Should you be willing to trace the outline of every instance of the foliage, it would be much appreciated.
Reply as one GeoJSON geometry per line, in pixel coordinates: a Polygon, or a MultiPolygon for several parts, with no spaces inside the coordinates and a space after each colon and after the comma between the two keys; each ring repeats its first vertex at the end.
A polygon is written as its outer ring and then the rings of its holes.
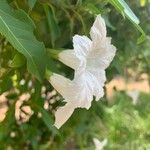
{"type": "MultiPolygon", "coordinates": [[[[32,73],[36,75],[38,79],[41,79],[43,77],[45,68],[46,68],[45,57],[46,56],[45,53],[44,45],[39,42],[35,40],[35,38],[32,32],[33,32],[34,25],[32,21],[25,12],[21,10],[17,10],[15,11],[11,10],[5,0],[2,0],[0,3],[1,20],[0,23],[1,28],[0,29],[1,34],[5,36],[8,41],[12,44],[14,48],[24,55],[27,58],[27,62],[28,70],[32,73]],[[41,57],[41,59],[38,58],[41,57]]],[[[15,57],[14,61],[16,61],[19,59],[19,55],[17,55],[18,57],[15,57]]]]}
{"type": "Polygon", "coordinates": [[[137,149],[137,146],[143,149],[150,149],[149,140],[150,135],[149,131],[150,125],[148,120],[150,119],[148,107],[150,96],[142,93],[136,106],[132,105],[129,97],[124,93],[117,93],[112,106],[109,105],[106,98],[99,102],[95,102],[89,111],[83,110],[77,110],[73,116],[63,128],[58,131],[53,127],[54,117],[54,111],[61,103],[61,97],[57,92],[55,95],[52,87],[46,78],[47,78],[46,70],[63,74],[72,79],[72,70],[54,59],[55,55],[52,55],[52,50],[58,51],[71,48],[72,35],[77,34],[83,34],[87,35],[96,15],[101,14],[105,19],[108,29],[108,35],[112,37],[113,42],[116,46],[118,50],[115,59],[112,64],[107,70],[107,77],[110,81],[115,75],[121,75],[127,78],[131,76],[138,80],[142,73],[150,74],[150,54],[149,50],[150,34],[150,21],[149,17],[150,11],[150,6],[149,1],[138,0],[134,1],[114,0],[23,0],[0,0],[0,91],[0,95],[5,94],[7,99],[8,111],[5,119],[0,124],[0,149],[6,149],[11,146],[14,149],[20,149],[20,147],[27,149],[45,150],[52,149],[67,149],[67,145],[73,149],[94,149],[92,138],[96,137],[100,139],[107,137],[109,143],[105,149],[137,149]],[[15,107],[17,102],[23,94],[30,94],[28,101],[24,101],[21,106],[21,112],[27,115],[22,108],[25,106],[30,106],[34,112],[28,121],[22,123],[22,117],[20,117],[21,124],[15,117],[15,107]],[[48,108],[44,109],[47,102],[48,108]],[[130,5],[132,9],[129,8],[128,4],[130,5]],[[147,35],[145,38],[145,32],[147,35]]]}

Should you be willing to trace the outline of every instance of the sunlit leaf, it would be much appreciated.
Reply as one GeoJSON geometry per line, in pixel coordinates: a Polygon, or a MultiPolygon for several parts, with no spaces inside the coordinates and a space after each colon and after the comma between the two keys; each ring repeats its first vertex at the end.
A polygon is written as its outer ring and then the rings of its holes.
{"type": "Polygon", "coordinates": [[[25,57],[19,53],[17,53],[14,57],[10,65],[10,67],[15,68],[16,68],[20,67],[24,65],[26,61],[25,62],[25,57]]]}
{"type": "Polygon", "coordinates": [[[139,37],[137,42],[139,43],[143,42],[145,38],[145,34],[141,27],[139,25],[140,21],[139,20],[130,8],[127,3],[123,0],[110,0],[110,2],[120,13],[128,18],[134,25],[141,34],[140,39],[139,37]]]}
{"type": "Polygon", "coordinates": [[[140,0],[140,3],[142,7],[144,7],[146,3],[146,0],[140,0]]]}

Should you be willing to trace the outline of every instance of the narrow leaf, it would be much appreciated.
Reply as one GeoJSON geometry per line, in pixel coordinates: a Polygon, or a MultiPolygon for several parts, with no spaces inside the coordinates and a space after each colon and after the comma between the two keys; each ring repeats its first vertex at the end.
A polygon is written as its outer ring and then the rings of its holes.
{"type": "Polygon", "coordinates": [[[28,4],[31,10],[32,10],[37,0],[28,0],[28,4]]]}
{"type": "Polygon", "coordinates": [[[59,27],[56,21],[55,14],[54,16],[54,11],[52,7],[53,6],[44,5],[44,9],[46,14],[47,19],[49,28],[51,35],[52,46],[54,47],[55,46],[55,42],[58,37],[60,36],[60,32],[59,27]]]}
{"type": "Polygon", "coordinates": [[[127,17],[133,24],[141,34],[140,39],[139,37],[137,42],[138,44],[144,41],[145,37],[145,34],[141,27],[139,25],[140,21],[139,20],[130,8],[127,3],[123,0],[110,0],[110,2],[118,11],[119,12],[123,15],[127,17]]]}

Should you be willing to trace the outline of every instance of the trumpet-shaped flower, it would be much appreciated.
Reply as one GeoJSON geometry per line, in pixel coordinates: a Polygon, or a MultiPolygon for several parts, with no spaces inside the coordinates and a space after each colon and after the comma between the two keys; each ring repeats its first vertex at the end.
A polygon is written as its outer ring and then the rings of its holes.
{"type": "Polygon", "coordinates": [[[58,128],[66,122],[73,112],[75,108],[80,108],[78,107],[89,109],[91,105],[91,101],[93,100],[93,96],[95,96],[98,101],[104,94],[103,88],[104,84],[105,80],[106,82],[105,70],[109,65],[113,58],[115,54],[116,49],[111,43],[111,38],[106,37],[106,28],[104,20],[100,15],[98,15],[92,27],[90,33],[92,41],[88,37],[84,36],[75,35],[73,38],[73,42],[74,50],[67,50],[60,53],[59,56],[60,61],[74,69],[75,71],[74,79],[72,81],[62,76],[55,74],[51,76],[50,81],[51,83],[58,92],[63,96],[64,100],[67,104],[62,107],[58,108],[55,115],[55,126],[58,128]]]}
{"type": "Polygon", "coordinates": [[[115,55],[116,49],[111,43],[111,38],[106,36],[106,27],[104,19],[99,15],[98,15],[92,27],[91,28],[90,35],[92,40],[91,41],[88,37],[84,36],[75,35],[73,38],[73,45],[74,49],[72,50],[66,50],[59,53],[59,57],[60,61],[77,71],[81,72],[86,70],[90,72],[94,69],[93,68],[97,70],[103,70],[107,68],[115,55]]]}
{"type": "Polygon", "coordinates": [[[91,100],[92,102],[94,93],[98,92],[99,97],[102,97],[104,94],[103,88],[97,81],[93,75],[88,74],[84,73],[85,74],[81,74],[81,76],[77,77],[75,77],[72,81],[62,76],[57,74],[53,74],[50,78],[50,82],[57,91],[63,96],[64,100],[66,103],[63,107],[59,107],[56,112],[55,115],[55,126],[58,128],[60,128],[69,118],[72,114],[75,108],[84,108],[89,109],[91,105],[91,100]],[[97,86],[99,90],[100,91],[95,91],[95,86],[97,86]]]}
{"type": "Polygon", "coordinates": [[[80,74],[85,73],[87,74],[88,80],[94,80],[93,84],[95,84],[94,88],[95,88],[93,95],[96,96],[97,101],[100,98],[99,93],[99,87],[103,87],[106,80],[105,74],[104,70],[108,67],[115,55],[116,49],[111,43],[111,38],[107,37],[106,36],[106,27],[104,19],[99,15],[98,15],[92,27],[91,28],[90,35],[92,40],[91,41],[88,37],[84,36],[75,35],[73,38],[73,45],[74,49],[72,50],[68,50],[62,51],[59,55],[59,57],[60,61],[67,65],[75,70],[75,76],[80,76],[80,74]]]}

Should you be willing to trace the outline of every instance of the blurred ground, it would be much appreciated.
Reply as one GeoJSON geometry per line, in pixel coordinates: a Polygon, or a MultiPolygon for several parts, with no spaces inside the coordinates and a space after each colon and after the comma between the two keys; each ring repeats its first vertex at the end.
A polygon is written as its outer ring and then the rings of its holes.
{"type": "Polygon", "coordinates": [[[106,88],[107,98],[110,99],[113,97],[114,89],[118,91],[124,90],[125,91],[137,91],[141,92],[150,93],[150,87],[148,79],[148,75],[146,74],[142,74],[139,81],[135,81],[131,79],[131,80],[126,81],[124,78],[120,77],[118,77],[110,81],[106,86],[106,88]]]}

